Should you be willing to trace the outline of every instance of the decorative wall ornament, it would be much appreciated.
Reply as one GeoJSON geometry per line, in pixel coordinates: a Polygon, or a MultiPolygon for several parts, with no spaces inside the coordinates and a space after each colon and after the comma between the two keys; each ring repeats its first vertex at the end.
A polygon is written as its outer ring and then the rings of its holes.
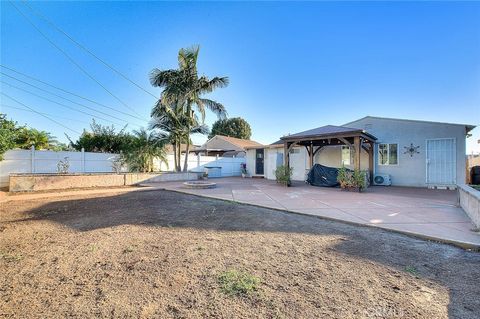
{"type": "Polygon", "coordinates": [[[410,154],[410,157],[413,157],[414,154],[417,154],[421,153],[417,150],[421,147],[419,146],[414,146],[413,142],[412,144],[411,142],[410,146],[404,146],[405,150],[404,154],[410,154]]]}

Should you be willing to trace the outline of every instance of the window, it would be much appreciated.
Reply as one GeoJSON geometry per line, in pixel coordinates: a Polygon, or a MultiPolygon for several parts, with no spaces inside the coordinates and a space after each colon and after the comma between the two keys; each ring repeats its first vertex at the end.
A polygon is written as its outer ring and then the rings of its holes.
{"type": "Polygon", "coordinates": [[[398,144],[379,144],[378,153],[379,166],[380,165],[397,165],[398,163],[398,144]]]}
{"type": "Polygon", "coordinates": [[[342,146],[341,153],[341,159],[342,165],[351,165],[351,151],[349,146],[342,146]]]}

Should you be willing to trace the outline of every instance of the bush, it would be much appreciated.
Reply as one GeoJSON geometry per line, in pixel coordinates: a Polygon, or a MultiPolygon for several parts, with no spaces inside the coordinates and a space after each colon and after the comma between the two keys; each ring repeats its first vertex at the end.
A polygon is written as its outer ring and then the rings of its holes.
{"type": "Polygon", "coordinates": [[[282,184],[286,186],[290,186],[291,184],[291,177],[293,172],[293,168],[287,167],[283,165],[276,167],[275,174],[277,183],[278,183],[282,184]]]}
{"type": "Polygon", "coordinates": [[[245,272],[234,270],[230,270],[222,273],[218,276],[218,280],[221,286],[221,290],[228,295],[248,295],[252,293],[257,290],[260,282],[259,278],[245,272]]]}
{"type": "Polygon", "coordinates": [[[366,188],[366,174],[364,171],[356,170],[352,171],[343,166],[338,170],[337,181],[339,182],[342,189],[351,188],[357,188],[361,190],[366,188]]]}

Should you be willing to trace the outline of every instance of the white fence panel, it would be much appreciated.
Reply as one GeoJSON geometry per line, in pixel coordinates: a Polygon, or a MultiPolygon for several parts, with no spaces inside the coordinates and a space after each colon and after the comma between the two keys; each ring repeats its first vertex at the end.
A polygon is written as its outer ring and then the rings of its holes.
{"type": "MultiPolygon", "coordinates": [[[[221,173],[222,177],[237,176],[241,176],[241,164],[246,163],[246,158],[242,157],[237,158],[231,157],[221,157],[196,155],[190,154],[188,160],[188,170],[194,172],[204,172],[207,167],[221,167],[221,173]]],[[[173,171],[175,167],[174,164],[174,155],[167,155],[168,162],[168,166],[164,163],[159,162],[161,161],[156,161],[155,166],[159,168],[159,170],[166,171],[173,171]]],[[[185,158],[184,154],[181,157],[181,166],[183,167],[185,158]]]]}
{"type": "Polygon", "coordinates": [[[0,162],[0,187],[7,187],[9,182],[9,174],[14,173],[57,173],[57,163],[67,157],[70,165],[68,171],[73,173],[88,172],[113,172],[112,164],[114,160],[119,154],[103,153],[79,152],[71,152],[63,151],[59,152],[42,150],[9,150],[4,155],[4,160],[0,162]]]}
{"type": "MultiPolygon", "coordinates": [[[[70,164],[69,172],[73,173],[88,172],[113,172],[113,162],[119,154],[105,153],[79,152],[69,152],[63,151],[59,152],[40,150],[9,150],[4,155],[4,160],[0,162],[0,187],[7,187],[9,182],[9,174],[14,173],[57,173],[57,163],[67,157],[70,164]]],[[[207,167],[221,167],[221,177],[241,176],[241,164],[245,163],[246,159],[244,158],[205,156],[190,154],[188,160],[188,170],[194,172],[204,172],[207,167]]],[[[174,164],[174,155],[167,155],[168,165],[157,160],[153,163],[156,171],[172,171],[175,169],[174,164]]],[[[184,163],[184,155],[182,155],[181,160],[182,168],[184,163]]]]}

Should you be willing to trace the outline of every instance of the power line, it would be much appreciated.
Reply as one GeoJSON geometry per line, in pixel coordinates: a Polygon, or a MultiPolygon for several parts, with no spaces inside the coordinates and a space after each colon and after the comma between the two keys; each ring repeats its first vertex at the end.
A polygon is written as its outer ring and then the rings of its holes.
{"type": "Polygon", "coordinates": [[[4,81],[0,81],[0,82],[8,85],[14,88],[22,91],[42,99],[61,106],[90,116],[106,121],[110,123],[122,126],[125,124],[116,123],[112,121],[96,115],[86,112],[83,111],[61,103],[55,101],[32,92],[27,90],[8,83],[4,81]]]}
{"type": "MultiPolygon", "coordinates": [[[[96,109],[77,102],[57,94],[51,92],[42,88],[24,81],[17,78],[11,76],[0,71],[0,75],[1,74],[8,77],[25,84],[29,86],[33,87],[39,90],[55,96],[62,99],[78,105],[98,113],[114,118],[118,120],[127,122],[128,123],[129,122],[121,118],[109,114],[102,111],[96,110],[96,109]]],[[[9,83],[2,81],[0,82],[10,85],[9,83]]],[[[116,111],[115,108],[114,111],[116,111]]]]}
{"type": "Polygon", "coordinates": [[[71,131],[77,134],[81,135],[82,133],[79,132],[70,128],[55,120],[37,111],[21,102],[8,95],[3,92],[0,92],[0,94],[1,94],[19,104],[27,108],[33,112],[38,114],[59,125],[66,129],[71,131]]]}
{"type": "Polygon", "coordinates": [[[120,76],[134,85],[138,88],[156,99],[159,98],[129,78],[121,72],[108,63],[106,62],[95,54],[93,52],[77,41],[54,23],[44,15],[38,10],[33,8],[27,1],[23,1],[22,4],[30,9],[35,15],[39,17],[56,30],[61,33],[65,36],[71,41],[83,50],[88,53],[97,60],[111,70],[120,76]]]}
{"type": "MultiPolygon", "coordinates": [[[[45,115],[53,117],[60,119],[72,121],[76,122],[80,122],[86,124],[91,124],[89,123],[84,121],[80,121],[76,119],[66,118],[68,117],[63,117],[56,115],[51,114],[42,112],[38,112],[44,115],[45,115]]],[[[30,112],[36,113],[31,110],[24,108],[12,106],[13,105],[0,104],[0,106],[13,109],[25,111],[30,112]]]]}
{"type": "Polygon", "coordinates": [[[100,82],[94,77],[84,68],[78,63],[65,51],[57,45],[32,22],[13,2],[9,0],[10,4],[14,7],[29,24],[33,26],[35,30],[53,46],[58,50],[73,64],[92,80],[100,86],[110,95],[118,101],[123,105],[138,115],[140,115],[139,113],[129,106],[118,97],[109,90],[100,82]]]}
{"type": "Polygon", "coordinates": [[[7,66],[0,64],[0,67],[2,67],[10,71],[43,84],[63,92],[84,100],[97,105],[104,107],[129,116],[144,121],[148,122],[148,120],[147,119],[138,117],[122,111],[116,109],[116,108],[109,106],[88,98],[80,95],[77,93],[72,92],[59,87],[47,82],[19,71],[7,66]]]}

